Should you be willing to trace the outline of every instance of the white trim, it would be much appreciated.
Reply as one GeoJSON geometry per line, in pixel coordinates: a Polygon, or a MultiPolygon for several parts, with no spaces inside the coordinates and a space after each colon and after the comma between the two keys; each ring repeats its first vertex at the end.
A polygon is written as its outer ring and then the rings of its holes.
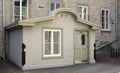
{"type": "Polygon", "coordinates": [[[29,0],[27,0],[27,21],[29,18],[29,0]]]}
{"type": "Polygon", "coordinates": [[[20,20],[22,20],[22,0],[20,0],[20,20]]]}
{"type": "Polygon", "coordinates": [[[53,29],[43,29],[43,57],[52,57],[61,56],[61,30],[53,29]],[[45,31],[51,31],[51,54],[49,55],[45,55],[45,31]],[[59,31],[60,35],[59,38],[60,36],[59,41],[60,39],[59,44],[59,51],[58,49],[59,53],[60,54],[54,54],[54,38],[53,40],[54,36],[53,35],[55,34],[53,33],[57,31],[59,31]]]}

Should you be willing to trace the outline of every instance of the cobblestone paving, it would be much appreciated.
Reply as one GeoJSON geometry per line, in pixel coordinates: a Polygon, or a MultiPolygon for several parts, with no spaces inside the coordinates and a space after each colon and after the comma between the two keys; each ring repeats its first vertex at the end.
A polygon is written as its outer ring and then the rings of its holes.
{"type": "Polygon", "coordinates": [[[109,59],[99,61],[95,64],[82,64],[70,66],[64,67],[55,68],[41,69],[31,70],[23,71],[18,68],[12,64],[8,62],[2,61],[0,63],[0,73],[119,73],[120,71],[120,60],[118,57],[117,59],[113,58],[107,58],[109,59]]]}

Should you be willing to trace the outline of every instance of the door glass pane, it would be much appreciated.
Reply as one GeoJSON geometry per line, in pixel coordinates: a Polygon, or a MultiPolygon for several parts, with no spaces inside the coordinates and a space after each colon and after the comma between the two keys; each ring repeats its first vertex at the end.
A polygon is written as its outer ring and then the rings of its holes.
{"type": "Polygon", "coordinates": [[[82,37],[80,33],[79,33],[77,37],[77,44],[80,45],[82,44],[82,40],[81,42],[82,39],[80,38],[82,37]]]}
{"type": "Polygon", "coordinates": [[[51,53],[51,31],[45,31],[45,55],[50,55],[51,53]]]}
{"type": "Polygon", "coordinates": [[[54,33],[54,54],[59,54],[60,41],[60,33],[61,32],[57,31],[55,32],[54,33]]]}
{"type": "Polygon", "coordinates": [[[78,46],[83,45],[85,45],[85,34],[81,33],[78,33],[77,38],[77,42],[78,46]]]}
{"type": "Polygon", "coordinates": [[[81,36],[82,41],[82,45],[85,45],[85,34],[82,34],[82,38],[81,36]]]}

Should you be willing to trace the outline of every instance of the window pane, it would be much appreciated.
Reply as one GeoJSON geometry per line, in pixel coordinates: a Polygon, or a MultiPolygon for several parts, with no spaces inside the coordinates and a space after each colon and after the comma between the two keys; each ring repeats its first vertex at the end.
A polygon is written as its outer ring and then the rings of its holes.
{"type": "Polygon", "coordinates": [[[22,20],[28,19],[27,18],[27,0],[22,0],[22,20]]]}
{"type": "Polygon", "coordinates": [[[55,31],[54,34],[54,54],[59,54],[60,41],[60,32],[59,31],[55,31]]]}
{"type": "Polygon", "coordinates": [[[105,10],[102,10],[102,29],[105,29],[105,24],[106,26],[105,21],[105,10]]]}
{"type": "Polygon", "coordinates": [[[51,31],[45,31],[45,55],[47,55],[51,54],[51,31]]]}
{"type": "Polygon", "coordinates": [[[87,17],[86,19],[87,12],[85,7],[83,13],[84,11],[83,15],[84,13],[84,18],[86,21],[87,17]]]}
{"type": "Polygon", "coordinates": [[[83,33],[81,39],[82,37],[82,45],[85,45],[85,35],[83,33]]]}
{"type": "Polygon", "coordinates": [[[19,21],[20,19],[20,1],[15,1],[14,5],[15,3],[14,10],[14,15],[15,21],[19,21]]]}
{"type": "Polygon", "coordinates": [[[104,19],[106,18],[102,17],[102,29],[104,29],[105,22],[104,19]]]}
{"type": "Polygon", "coordinates": [[[19,21],[20,20],[20,16],[15,16],[15,21],[19,21]]]}
{"type": "Polygon", "coordinates": [[[50,55],[51,53],[51,51],[50,46],[51,48],[50,44],[51,43],[46,43],[45,46],[45,55],[50,55]]]}
{"type": "Polygon", "coordinates": [[[106,17],[106,29],[108,29],[109,23],[109,19],[110,18],[106,17]]]}
{"type": "Polygon", "coordinates": [[[51,9],[49,10],[53,11],[55,8],[54,7],[54,3],[51,3],[51,8],[50,6],[51,9]]]}
{"type": "Polygon", "coordinates": [[[102,29],[105,29],[104,25],[105,25],[102,21],[102,29]]]}
{"type": "Polygon", "coordinates": [[[20,1],[15,1],[15,6],[20,6],[20,1]]]}
{"type": "Polygon", "coordinates": [[[107,9],[106,14],[106,29],[109,29],[109,14],[107,9]]]}
{"type": "Polygon", "coordinates": [[[54,44],[54,54],[59,54],[59,44],[57,43],[58,44],[54,44]]]}
{"type": "Polygon", "coordinates": [[[106,12],[106,17],[108,17],[108,9],[106,12]]]}
{"type": "Polygon", "coordinates": [[[82,7],[79,7],[78,12],[81,13],[82,13],[82,7]]]}
{"type": "Polygon", "coordinates": [[[102,17],[104,17],[105,13],[104,14],[104,10],[102,10],[102,17]]]}
{"type": "Polygon", "coordinates": [[[22,7],[22,15],[27,17],[27,8],[26,7],[22,7]]]}
{"type": "Polygon", "coordinates": [[[27,0],[22,0],[22,5],[23,7],[27,7],[27,0]]]}
{"type": "Polygon", "coordinates": [[[56,3],[56,9],[60,8],[60,3],[56,3]]]}
{"type": "Polygon", "coordinates": [[[26,16],[22,16],[22,20],[26,20],[28,18],[26,16]]]}
{"type": "Polygon", "coordinates": [[[54,32],[54,42],[57,42],[58,44],[60,37],[60,33],[61,32],[58,31],[54,32]]]}
{"type": "Polygon", "coordinates": [[[20,6],[15,6],[14,9],[15,16],[21,15],[20,14],[20,6]]]}

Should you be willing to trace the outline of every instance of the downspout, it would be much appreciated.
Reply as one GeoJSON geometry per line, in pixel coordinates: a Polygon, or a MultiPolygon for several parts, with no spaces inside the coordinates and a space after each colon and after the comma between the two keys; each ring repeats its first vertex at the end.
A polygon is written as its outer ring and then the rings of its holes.
{"type": "Polygon", "coordinates": [[[118,48],[118,29],[117,16],[117,10],[118,6],[117,8],[117,2],[119,1],[115,0],[116,1],[115,4],[115,39],[117,43],[116,44],[116,48],[118,48]]]}
{"type": "Polygon", "coordinates": [[[4,42],[5,44],[5,39],[4,36],[5,38],[4,33],[5,19],[5,14],[4,9],[5,11],[4,6],[4,0],[2,0],[2,47],[3,53],[2,57],[5,58],[5,47],[4,42]]]}

